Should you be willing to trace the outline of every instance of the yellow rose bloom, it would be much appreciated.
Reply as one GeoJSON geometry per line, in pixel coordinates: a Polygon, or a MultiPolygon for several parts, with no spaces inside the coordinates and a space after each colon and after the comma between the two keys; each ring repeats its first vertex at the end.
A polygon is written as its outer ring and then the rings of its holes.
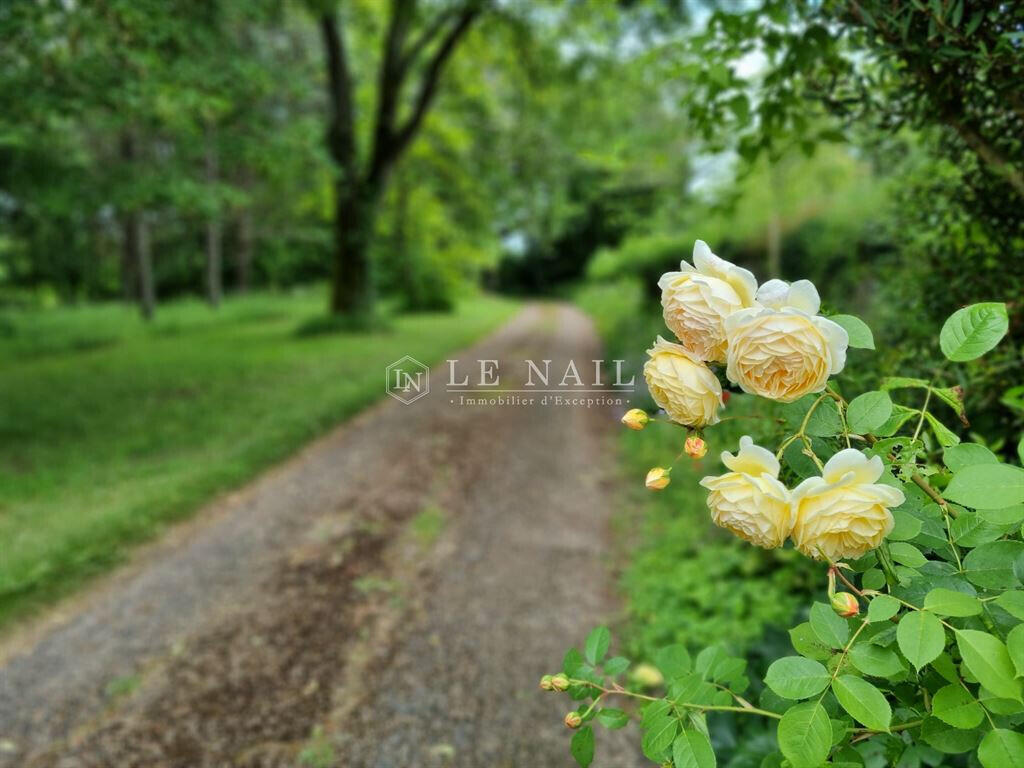
{"type": "Polygon", "coordinates": [[[779,460],[768,450],[754,444],[749,435],[740,438],[740,449],[735,456],[727,452],[721,453],[721,461],[732,471],[719,476],[703,477],[699,483],[710,491],[707,501],[714,523],[756,546],[771,549],[781,546],[790,534],[792,527],[792,513],[789,490],[777,479],[780,468],[779,460]]]}
{"type": "Polygon", "coordinates": [[[644,374],[651,396],[673,421],[688,426],[701,427],[719,422],[718,409],[723,405],[721,384],[709,368],[679,345],[668,342],[659,336],[654,346],[646,352],[650,356],[644,367],[644,374]]]}
{"type": "Polygon", "coordinates": [[[683,260],[679,271],[665,273],[658,282],[662,292],[663,315],[666,324],[679,340],[680,344],[699,360],[721,362],[726,361],[726,336],[723,320],[735,311],[755,305],[756,279],[752,273],[716,256],[704,241],[696,240],[693,252],[693,266],[683,260]]]}
{"type": "Polygon", "coordinates": [[[809,281],[799,281],[790,286],[779,280],[771,280],[758,289],[759,307],[740,310],[727,317],[724,323],[728,342],[727,377],[746,392],[781,402],[791,402],[807,394],[823,391],[830,375],[838,374],[845,365],[848,335],[840,325],[817,315],[820,303],[816,289],[809,281]]]}
{"type": "Polygon", "coordinates": [[[903,492],[896,488],[877,483],[885,468],[880,457],[868,458],[857,449],[846,449],[836,454],[824,465],[822,476],[805,479],[792,493],[792,506],[795,520],[792,537],[798,549],[810,557],[833,561],[858,558],[878,546],[893,527],[894,521],[889,509],[901,505],[905,499],[903,492]]]}

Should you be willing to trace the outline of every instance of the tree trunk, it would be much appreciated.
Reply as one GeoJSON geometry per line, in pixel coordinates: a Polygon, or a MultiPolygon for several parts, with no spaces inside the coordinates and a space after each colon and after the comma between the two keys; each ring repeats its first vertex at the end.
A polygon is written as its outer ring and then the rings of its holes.
{"type": "Polygon", "coordinates": [[[142,316],[147,320],[151,320],[155,310],[156,300],[155,282],[152,261],[150,236],[146,220],[142,213],[137,213],[134,219],[136,223],[135,239],[137,243],[137,268],[139,279],[139,297],[142,316]]]}
{"type": "Polygon", "coordinates": [[[235,255],[236,263],[236,288],[239,293],[247,293],[251,285],[251,274],[254,244],[252,209],[246,208],[240,211],[237,221],[237,235],[238,241],[235,255]]]}
{"type": "MultiPolygon", "coordinates": [[[[206,271],[206,295],[208,301],[213,308],[218,307],[222,296],[222,229],[219,210],[214,210],[208,216],[205,229],[206,271]]],[[[205,158],[206,182],[212,186],[217,183],[218,175],[218,159],[213,141],[212,130],[208,130],[205,158]]]]}
{"type": "Polygon", "coordinates": [[[336,184],[335,249],[333,263],[331,297],[331,309],[333,313],[355,316],[366,316],[372,313],[374,299],[369,249],[372,238],[378,202],[378,195],[374,188],[361,184],[350,184],[340,179],[336,184]]]}
{"type": "Polygon", "coordinates": [[[140,212],[128,212],[123,218],[123,241],[120,271],[123,297],[126,302],[133,303],[138,299],[138,290],[139,282],[137,266],[139,262],[138,251],[138,225],[135,219],[141,216],[140,212]]]}

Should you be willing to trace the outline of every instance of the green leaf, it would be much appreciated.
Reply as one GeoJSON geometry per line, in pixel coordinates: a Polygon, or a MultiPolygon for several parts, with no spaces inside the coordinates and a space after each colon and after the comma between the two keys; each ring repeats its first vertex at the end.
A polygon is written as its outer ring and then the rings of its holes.
{"type": "Polygon", "coordinates": [[[836,614],[831,607],[819,602],[812,604],[810,612],[810,623],[815,635],[824,644],[833,648],[843,648],[850,635],[849,625],[846,620],[836,614]]]}
{"type": "Polygon", "coordinates": [[[934,717],[927,717],[924,722],[921,729],[921,737],[928,744],[941,752],[949,754],[957,754],[970,751],[977,745],[980,737],[980,732],[976,730],[957,729],[934,717]]]}
{"type": "Polygon", "coordinates": [[[675,644],[660,649],[655,655],[655,664],[667,680],[681,677],[692,670],[691,658],[685,646],[680,644],[675,644]]]}
{"type": "Polygon", "coordinates": [[[951,471],[956,472],[968,466],[980,464],[998,464],[998,458],[986,447],[973,443],[963,443],[945,449],[943,453],[943,460],[945,464],[951,471]]]}
{"type": "Polygon", "coordinates": [[[894,561],[911,568],[919,568],[925,564],[927,560],[918,548],[911,544],[904,542],[895,542],[890,545],[890,552],[894,561]]]}
{"type": "Polygon", "coordinates": [[[868,607],[867,616],[869,622],[875,623],[888,620],[897,614],[900,608],[900,602],[893,597],[883,594],[873,597],[868,607]]]}
{"type": "Polygon", "coordinates": [[[955,473],[944,493],[946,499],[975,509],[1001,509],[1024,503],[1024,470],[1007,464],[976,464],[967,466],[955,473]]]}
{"type": "Polygon", "coordinates": [[[1024,768],[1024,734],[1005,729],[997,728],[987,733],[978,748],[978,758],[984,768],[1024,768]]]}
{"type": "Polygon", "coordinates": [[[1020,586],[1020,582],[1013,570],[1014,560],[1024,553],[1024,542],[1007,540],[985,543],[970,551],[963,560],[964,575],[970,582],[987,589],[1008,589],[1020,586]]]}
{"type": "Polygon", "coordinates": [[[623,710],[612,708],[603,708],[597,714],[597,720],[605,727],[609,729],[619,729],[625,726],[629,721],[629,716],[623,710]]]}
{"type": "Polygon", "coordinates": [[[624,657],[614,657],[605,662],[602,667],[605,674],[609,676],[614,677],[624,672],[630,666],[630,661],[624,657]]]}
{"type": "Polygon", "coordinates": [[[594,629],[587,637],[584,648],[584,654],[587,661],[592,665],[596,665],[603,659],[609,648],[611,636],[607,627],[600,626],[594,629]]]}
{"type": "Polygon", "coordinates": [[[1018,677],[1024,676],[1024,624],[1019,624],[1007,633],[1006,643],[1008,652],[1013,663],[1018,677]]]}
{"type": "Polygon", "coordinates": [[[892,513],[894,521],[894,526],[886,538],[892,541],[907,541],[913,539],[921,532],[922,526],[922,522],[907,511],[899,509],[894,509],[892,513]]]}
{"type": "Polygon", "coordinates": [[[1001,594],[994,600],[995,604],[999,606],[1016,618],[1024,621],[1024,591],[1018,590],[1012,590],[1001,594]]]}
{"type": "Polygon", "coordinates": [[[593,730],[591,726],[584,726],[573,735],[570,745],[570,754],[581,768],[588,768],[593,760],[595,743],[593,730]]]}
{"type": "Polygon", "coordinates": [[[673,744],[673,758],[674,768],[716,768],[716,757],[709,740],[705,734],[697,730],[687,730],[678,735],[673,744]]]}
{"type": "Polygon", "coordinates": [[[892,650],[867,642],[861,642],[850,648],[849,657],[855,667],[864,674],[879,677],[888,677],[900,674],[906,669],[896,653],[892,650]]]}
{"type": "Polygon", "coordinates": [[[910,611],[900,619],[897,629],[897,643],[902,653],[915,667],[918,671],[937,657],[945,646],[945,634],[941,623],[933,614],[923,611],[910,611]]]}
{"type": "Polygon", "coordinates": [[[780,750],[790,762],[793,768],[819,768],[826,760],[831,749],[833,733],[828,715],[819,701],[810,701],[793,706],[784,713],[778,727],[777,738],[780,750]]]}
{"type": "Polygon", "coordinates": [[[830,647],[819,640],[809,622],[804,622],[789,630],[789,634],[794,650],[802,656],[820,661],[828,659],[831,655],[830,647]]]}
{"type": "Polygon", "coordinates": [[[930,385],[928,381],[924,379],[903,377],[885,377],[882,382],[881,389],[888,391],[893,389],[914,388],[929,388],[930,385]]]}
{"type": "Polygon", "coordinates": [[[570,648],[566,653],[564,657],[562,670],[568,677],[576,677],[580,669],[585,663],[581,653],[576,648],[570,648]]]}
{"type": "Polygon", "coordinates": [[[938,588],[930,591],[925,597],[924,609],[943,616],[964,617],[976,615],[982,612],[983,606],[979,599],[965,593],[943,588],[938,588]]]}
{"type": "Polygon", "coordinates": [[[925,417],[932,429],[940,445],[944,447],[951,447],[956,445],[960,442],[960,438],[940,421],[930,412],[925,412],[925,417]]]}
{"type": "Polygon", "coordinates": [[[965,307],[953,313],[945,322],[940,332],[940,347],[944,355],[951,361],[960,362],[976,359],[996,346],[1008,330],[1008,318],[1005,303],[981,303],[965,307]]]}
{"type": "Polygon", "coordinates": [[[987,522],[997,526],[1009,525],[1013,526],[1024,522],[1024,504],[1000,509],[992,509],[978,510],[977,513],[980,518],[987,522]]]}
{"type": "Polygon", "coordinates": [[[832,689],[841,706],[856,720],[865,726],[874,730],[889,731],[892,716],[891,707],[883,694],[873,685],[862,678],[847,674],[839,676],[832,683],[832,689]]]}
{"type": "Polygon", "coordinates": [[[831,316],[827,318],[844,328],[847,332],[849,337],[849,346],[853,348],[875,349],[873,335],[868,325],[857,316],[840,314],[831,316]]]}
{"type": "Polygon", "coordinates": [[[791,656],[778,659],[769,666],[764,681],[775,693],[784,698],[797,700],[811,697],[825,689],[829,685],[830,676],[825,667],[817,661],[799,656],[791,656]]]}
{"type": "Polygon", "coordinates": [[[667,701],[660,701],[654,703],[644,711],[642,724],[644,731],[641,746],[644,755],[656,762],[660,762],[665,756],[670,748],[679,729],[679,722],[671,710],[671,703],[667,701]]]}
{"type": "Polygon", "coordinates": [[[883,426],[891,416],[893,409],[893,403],[887,392],[881,391],[873,391],[859,395],[850,402],[847,409],[847,423],[851,431],[860,434],[871,433],[883,426]]]}
{"type": "Polygon", "coordinates": [[[957,646],[966,667],[980,683],[999,697],[1021,701],[1021,684],[1014,679],[1015,670],[1006,647],[999,639],[987,633],[975,630],[956,630],[957,646]]]}
{"type": "Polygon", "coordinates": [[[935,693],[932,704],[932,715],[957,728],[970,729],[979,725],[985,716],[980,704],[962,685],[955,683],[943,687],[935,693]]]}

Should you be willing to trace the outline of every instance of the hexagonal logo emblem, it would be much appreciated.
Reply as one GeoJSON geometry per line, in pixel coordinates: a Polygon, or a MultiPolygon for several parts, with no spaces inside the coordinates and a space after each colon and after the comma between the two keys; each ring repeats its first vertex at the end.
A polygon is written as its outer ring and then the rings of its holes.
{"type": "Polygon", "coordinates": [[[389,395],[405,404],[411,404],[429,393],[429,367],[407,354],[388,366],[386,370],[386,390],[389,395]]]}

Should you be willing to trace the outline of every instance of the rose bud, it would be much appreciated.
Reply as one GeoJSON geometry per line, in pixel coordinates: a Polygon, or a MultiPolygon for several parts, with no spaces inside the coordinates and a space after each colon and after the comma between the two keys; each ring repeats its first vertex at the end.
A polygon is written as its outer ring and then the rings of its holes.
{"type": "Polygon", "coordinates": [[[666,469],[661,467],[655,467],[648,472],[645,481],[646,487],[651,490],[660,490],[665,488],[670,482],[670,469],[666,469]]]}
{"type": "Polygon", "coordinates": [[[551,675],[544,675],[540,681],[539,686],[542,690],[549,691],[554,690],[553,682],[552,681],[553,679],[551,675]]]}
{"type": "Polygon", "coordinates": [[[650,419],[647,413],[641,409],[636,408],[628,410],[620,421],[629,428],[637,431],[641,430],[649,423],[650,419]]]}
{"type": "Polygon", "coordinates": [[[565,724],[568,728],[573,729],[579,728],[582,723],[582,718],[578,712],[573,711],[566,714],[564,721],[565,724]]]}
{"type": "Polygon", "coordinates": [[[556,691],[564,691],[568,689],[570,685],[569,678],[563,673],[555,674],[551,679],[552,688],[556,691]]]}
{"type": "Polygon", "coordinates": [[[849,618],[858,615],[860,609],[858,600],[853,594],[846,592],[838,592],[830,597],[830,599],[833,610],[842,617],[849,618]]]}
{"type": "Polygon", "coordinates": [[[695,436],[691,436],[686,439],[684,446],[685,453],[692,459],[699,459],[704,457],[707,453],[707,444],[702,438],[695,436]]]}

